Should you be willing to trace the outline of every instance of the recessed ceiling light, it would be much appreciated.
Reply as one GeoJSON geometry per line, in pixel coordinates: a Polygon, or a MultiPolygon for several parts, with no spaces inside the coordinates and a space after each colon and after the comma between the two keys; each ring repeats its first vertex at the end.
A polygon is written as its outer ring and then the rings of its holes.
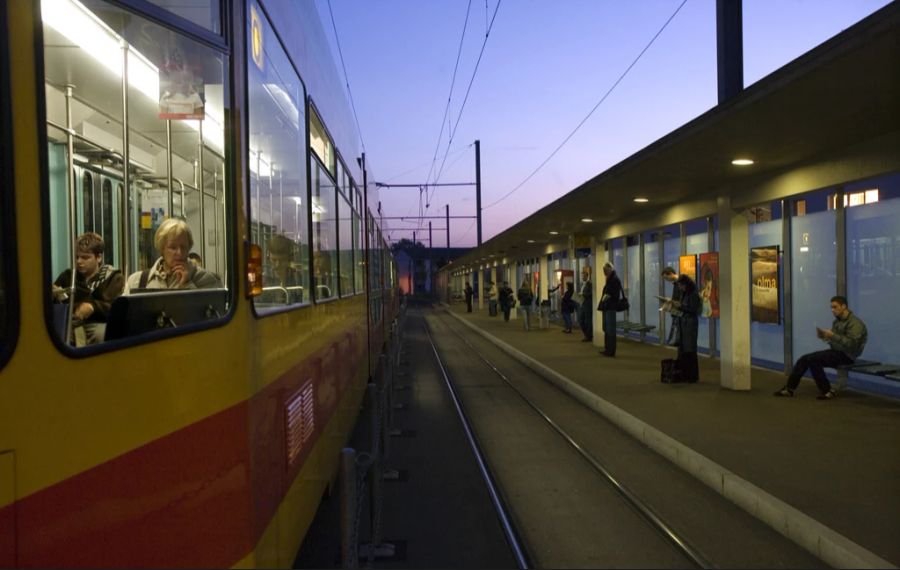
{"type": "Polygon", "coordinates": [[[558,232],[556,231],[550,231],[549,234],[552,235],[558,235],[558,232]]]}
{"type": "Polygon", "coordinates": [[[731,161],[731,164],[738,166],[748,166],[754,164],[754,160],[747,158],[738,158],[731,161]]]}
{"type": "Polygon", "coordinates": [[[593,221],[593,219],[589,218],[582,218],[581,221],[585,223],[592,223],[593,221]]]}
{"type": "Polygon", "coordinates": [[[529,239],[528,238],[527,243],[535,243],[535,240],[531,239],[529,239]]]}
{"type": "Polygon", "coordinates": [[[639,203],[648,203],[649,201],[649,199],[644,197],[637,197],[633,199],[634,202],[639,203]]]}

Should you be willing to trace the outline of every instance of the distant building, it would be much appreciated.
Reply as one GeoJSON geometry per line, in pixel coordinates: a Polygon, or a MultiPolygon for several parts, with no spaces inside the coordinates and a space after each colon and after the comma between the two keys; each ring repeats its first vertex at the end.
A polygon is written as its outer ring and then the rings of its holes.
{"type": "Polygon", "coordinates": [[[399,286],[402,293],[420,296],[431,296],[434,290],[432,282],[432,276],[437,274],[438,270],[454,260],[469,252],[472,248],[435,248],[431,251],[419,242],[414,244],[409,240],[402,240],[392,247],[397,265],[399,286]]]}

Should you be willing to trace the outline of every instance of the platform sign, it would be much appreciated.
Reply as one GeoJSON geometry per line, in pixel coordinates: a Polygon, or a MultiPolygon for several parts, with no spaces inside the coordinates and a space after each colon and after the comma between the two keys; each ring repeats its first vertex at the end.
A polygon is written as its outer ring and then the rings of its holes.
{"type": "Polygon", "coordinates": [[[679,274],[689,276],[696,284],[697,280],[697,257],[694,253],[689,255],[682,255],[679,259],[679,274]]]}
{"type": "Polygon", "coordinates": [[[702,316],[709,318],[719,318],[719,255],[717,251],[700,254],[699,259],[700,263],[699,280],[698,285],[702,302],[702,316]]]}
{"type": "Polygon", "coordinates": [[[780,320],[778,268],[779,247],[777,245],[751,248],[751,274],[752,284],[751,307],[751,319],[756,322],[778,324],[780,320]]]}

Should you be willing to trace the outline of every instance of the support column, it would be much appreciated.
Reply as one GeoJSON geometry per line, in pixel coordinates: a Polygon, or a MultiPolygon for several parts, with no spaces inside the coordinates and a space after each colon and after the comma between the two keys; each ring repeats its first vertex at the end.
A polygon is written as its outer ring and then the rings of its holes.
{"type": "Polygon", "coordinates": [[[539,266],[540,278],[539,289],[535,292],[535,296],[541,301],[548,299],[549,282],[549,266],[546,254],[541,254],[539,261],[539,266]]]}
{"type": "Polygon", "coordinates": [[[483,311],[485,307],[485,304],[484,300],[485,296],[485,290],[484,267],[480,266],[478,273],[478,284],[476,290],[478,294],[478,307],[479,311],[483,311]]]}
{"type": "Polygon", "coordinates": [[[720,317],[721,335],[720,386],[735,390],[750,390],[751,384],[750,303],[749,240],[748,221],[746,217],[732,208],[731,199],[726,197],[719,197],[718,203],[720,254],[720,317]]]}
{"type": "MultiPolygon", "coordinates": [[[[490,281],[494,283],[498,291],[500,286],[497,286],[497,268],[495,264],[490,270],[490,281]]],[[[499,303],[498,301],[497,310],[499,316],[500,312],[499,307],[499,303]]],[[[488,292],[490,287],[488,283],[488,292]]]]}

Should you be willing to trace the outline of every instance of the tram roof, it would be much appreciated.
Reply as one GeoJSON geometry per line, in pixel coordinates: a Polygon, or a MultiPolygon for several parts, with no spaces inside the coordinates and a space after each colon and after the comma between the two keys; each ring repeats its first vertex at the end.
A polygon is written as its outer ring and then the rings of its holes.
{"type": "MultiPolygon", "coordinates": [[[[685,205],[685,211],[706,209],[710,213],[715,211],[716,192],[729,187],[734,206],[751,206],[740,202],[740,191],[801,168],[808,163],[857,144],[893,134],[890,152],[896,153],[896,135],[900,128],[900,2],[894,2],[743,90],[738,95],[703,114],[603,172],[494,237],[455,262],[449,269],[508,258],[527,258],[546,252],[548,244],[563,245],[569,234],[608,235],[610,226],[622,224],[649,230],[648,222],[658,219],[661,210],[685,205]],[[740,156],[751,156],[756,163],[748,169],[735,168],[730,161],[740,156]],[[635,196],[649,197],[649,204],[633,203],[635,196]],[[591,217],[593,224],[581,223],[582,217],[591,217]],[[559,236],[550,236],[549,231],[559,231],[559,236]],[[529,238],[537,243],[525,245],[529,238]]],[[[754,203],[759,203],[759,193],[754,193],[754,203]]]]}

